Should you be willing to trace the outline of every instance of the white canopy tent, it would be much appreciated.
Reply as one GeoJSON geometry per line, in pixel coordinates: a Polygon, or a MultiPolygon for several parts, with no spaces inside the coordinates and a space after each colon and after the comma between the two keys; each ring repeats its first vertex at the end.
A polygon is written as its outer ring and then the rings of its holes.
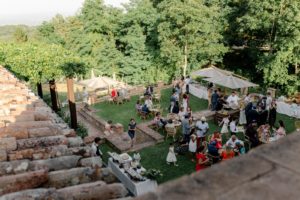
{"type": "Polygon", "coordinates": [[[124,83],[114,80],[111,78],[107,77],[103,76],[105,77],[95,77],[90,79],[79,81],[79,84],[87,87],[94,90],[99,89],[105,89],[113,87],[122,86],[124,86],[124,83]]]}
{"type": "Polygon", "coordinates": [[[210,67],[201,69],[193,72],[190,74],[193,76],[198,76],[212,78],[218,78],[220,77],[232,75],[234,73],[224,70],[220,69],[212,65],[210,67]]]}
{"type": "Polygon", "coordinates": [[[234,76],[232,75],[228,75],[230,76],[221,76],[217,78],[218,77],[211,78],[207,78],[203,80],[219,85],[232,89],[248,88],[251,87],[257,87],[258,85],[234,76]]]}

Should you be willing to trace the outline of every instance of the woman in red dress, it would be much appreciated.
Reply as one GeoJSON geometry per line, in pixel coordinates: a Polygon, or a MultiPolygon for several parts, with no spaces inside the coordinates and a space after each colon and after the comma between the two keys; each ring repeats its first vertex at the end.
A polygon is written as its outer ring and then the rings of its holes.
{"type": "Polygon", "coordinates": [[[117,92],[115,88],[113,88],[111,92],[111,96],[114,100],[117,96],[117,92]]]}
{"type": "Polygon", "coordinates": [[[230,146],[226,146],[225,152],[224,150],[221,154],[222,160],[227,160],[233,158],[235,154],[231,147],[230,146]]]}
{"type": "Polygon", "coordinates": [[[215,131],[212,136],[210,141],[213,142],[211,141],[216,141],[217,144],[216,145],[217,148],[220,149],[222,148],[222,138],[220,132],[216,131],[215,131]]]}
{"type": "Polygon", "coordinates": [[[199,171],[205,168],[206,168],[207,164],[209,161],[209,160],[206,156],[203,151],[204,151],[204,146],[200,146],[197,150],[196,157],[196,171],[199,171]]]}

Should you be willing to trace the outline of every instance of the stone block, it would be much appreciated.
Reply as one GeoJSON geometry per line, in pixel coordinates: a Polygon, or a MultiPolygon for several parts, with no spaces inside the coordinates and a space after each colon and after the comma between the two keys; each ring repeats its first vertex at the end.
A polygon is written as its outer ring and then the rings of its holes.
{"type": "Polygon", "coordinates": [[[75,129],[71,129],[67,128],[65,129],[60,129],[60,133],[65,136],[68,137],[76,137],[77,136],[75,131],[73,130],[75,129]]]}
{"type": "Polygon", "coordinates": [[[48,178],[47,171],[43,170],[38,170],[40,171],[28,172],[24,173],[15,175],[4,176],[0,177],[0,195],[1,195],[27,189],[35,188],[40,186],[48,180],[48,178]]]}
{"type": "Polygon", "coordinates": [[[64,136],[49,136],[49,137],[31,138],[19,140],[17,140],[18,151],[19,150],[31,148],[40,148],[52,146],[61,145],[67,145],[68,143],[68,141],[66,137],[64,136]]]}
{"type": "Polygon", "coordinates": [[[29,160],[17,160],[19,161],[2,162],[0,162],[0,176],[14,174],[22,173],[28,171],[29,164],[29,160]]]}
{"type": "Polygon", "coordinates": [[[56,132],[51,130],[49,127],[44,127],[40,128],[34,128],[28,129],[28,133],[30,138],[39,137],[43,137],[52,136],[56,135],[56,132]]]}
{"type": "Polygon", "coordinates": [[[39,189],[23,190],[23,191],[7,194],[0,197],[0,200],[21,200],[57,200],[62,198],[60,196],[59,198],[57,191],[56,192],[55,188],[43,189],[45,188],[41,188],[39,189]]]}
{"type": "Polygon", "coordinates": [[[69,147],[79,147],[84,145],[83,141],[81,137],[69,137],[67,138],[69,147]]]}
{"type": "Polygon", "coordinates": [[[33,157],[34,149],[25,149],[23,150],[15,151],[11,151],[8,155],[8,157],[10,161],[15,160],[30,159],[34,158],[33,157]]]}
{"type": "Polygon", "coordinates": [[[27,128],[11,127],[2,127],[4,128],[0,128],[0,140],[1,138],[10,137],[15,137],[17,139],[27,139],[28,137],[28,132],[27,128]]]}
{"type": "Polygon", "coordinates": [[[81,156],[84,158],[91,157],[92,152],[91,147],[87,146],[82,146],[84,147],[77,147],[69,148],[68,150],[70,151],[72,155],[76,155],[81,156]]]}
{"type": "Polygon", "coordinates": [[[0,150],[0,162],[5,161],[7,161],[7,154],[6,150],[0,150]]]}
{"type": "Polygon", "coordinates": [[[103,200],[114,199],[124,197],[126,196],[128,192],[127,191],[122,184],[117,183],[111,184],[108,185],[101,181],[98,181],[98,182],[82,184],[80,185],[68,187],[57,190],[60,196],[65,199],[81,200],[82,199],[92,199],[103,200]]]}
{"type": "Polygon", "coordinates": [[[29,122],[17,122],[9,124],[9,126],[13,127],[28,128],[35,128],[48,127],[52,127],[53,125],[54,124],[50,121],[33,121],[29,122]]]}
{"type": "Polygon", "coordinates": [[[87,167],[102,167],[102,159],[99,157],[92,157],[88,158],[85,158],[80,160],[80,166],[87,167]]]}
{"type": "Polygon", "coordinates": [[[7,138],[1,138],[0,141],[0,150],[12,151],[17,149],[17,145],[16,138],[14,137],[9,137],[7,138]]]}
{"type": "Polygon", "coordinates": [[[45,160],[35,160],[31,162],[30,163],[30,168],[31,170],[44,169],[48,169],[49,171],[53,171],[67,169],[73,168],[77,167],[79,159],[82,158],[79,156],[61,156],[63,157],[58,157],[45,160]]]}

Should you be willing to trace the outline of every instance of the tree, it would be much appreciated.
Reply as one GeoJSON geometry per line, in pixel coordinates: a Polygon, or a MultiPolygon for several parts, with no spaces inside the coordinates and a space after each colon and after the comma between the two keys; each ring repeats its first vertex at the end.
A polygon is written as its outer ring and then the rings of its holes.
{"type": "Polygon", "coordinates": [[[62,69],[63,73],[67,80],[68,99],[70,112],[71,122],[71,128],[76,129],[77,129],[77,118],[76,105],[74,93],[74,89],[73,79],[75,75],[79,75],[87,73],[86,72],[86,68],[84,63],[79,61],[75,59],[73,61],[72,59],[68,61],[61,66],[61,71],[62,69]]]}
{"type": "Polygon", "coordinates": [[[177,66],[182,66],[183,75],[185,76],[188,69],[192,69],[199,65],[210,63],[220,62],[227,49],[223,44],[222,27],[220,8],[218,5],[214,5],[208,6],[204,0],[167,0],[161,2],[158,6],[159,13],[161,13],[160,22],[158,26],[160,47],[161,52],[160,54],[163,60],[165,60],[167,65],[173,67],[174,71],[178,73],[177,66]]]}
{"type": "Polygon", "coordinates": [[[17,27],[14,33],[14,38],[16,42],[27,42],[28,40],[28,36],[24,29],[20,28],[22,27],[17,27]]]}
{"type": "Polygon", "coordinates": [[[268,86],[279,88],[288,93],[292,93],[296,92],[300,84],[300,78],[297,70],[299,61],[300,21],[299,13],[300,9],[300,2],[291,0],[283,0],[261,1],[257,0],[249,1],[241,0],[237,1],[231,0],[227,3],[231,10],[229,14],[229,19],[235,25],[229,28],[231,33],[234,33],[235,40],[231,39],[233,43],[238,40],[242,41],[242,44],[247,48],[249,53],[251,53],[250,57],[254,58],[256,67],[256,71],[261,71],[264,79],[264,83],[268,86]]]}

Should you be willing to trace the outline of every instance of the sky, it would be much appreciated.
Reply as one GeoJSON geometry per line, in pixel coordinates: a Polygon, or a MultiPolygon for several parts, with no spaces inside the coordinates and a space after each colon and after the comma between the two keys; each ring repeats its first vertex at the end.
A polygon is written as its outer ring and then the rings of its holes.
{"type": "MultiPolygon", "coordinates": [[[[45,21],[50,19],[59,13],[65,16],[69,16],[73,15],[78,12],[81,7],[84,0],[0,0],[0,25],[15,25],[19,24],[32,25],[38,25],[45,21]]],[[[104,0],[107,5],[110,5],[120,7],[122,3],[128,2],[130,0],[104,0]]]]}

